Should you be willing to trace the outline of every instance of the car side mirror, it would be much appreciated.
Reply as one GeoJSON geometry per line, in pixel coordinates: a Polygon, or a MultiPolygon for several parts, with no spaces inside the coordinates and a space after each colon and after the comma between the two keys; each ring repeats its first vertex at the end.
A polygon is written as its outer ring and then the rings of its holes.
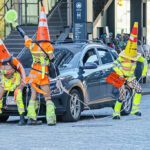
{"type": "Polygon", "coordinates": [[[87,62],[87,64],[86,62],[82,68],[83,69],[96,69],[97,68],[97,64],[92,62],[87,62]]]}

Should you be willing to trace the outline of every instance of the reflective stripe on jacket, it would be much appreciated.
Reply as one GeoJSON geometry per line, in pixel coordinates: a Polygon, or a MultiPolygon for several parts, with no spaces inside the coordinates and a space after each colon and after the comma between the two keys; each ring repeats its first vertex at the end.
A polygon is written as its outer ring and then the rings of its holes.
{"type": "MultiPolygon", "coordinates": [[[[47,67],[49,64],[50,63],[49,60],[42,50],[41,50],[37,44],[33,43],[32,44],[32,39],[27,39],[25,42],[25,46],[30,49],[32,55],[33,61],[32,68],[35,69],[40,70],[42,74],[42,78],[44,78],[44,75],[47,69],[47,67]],[[42,66],[38,68],[34,68],[34,64],[38,64],[42,66]]],[[[46,53],[49,54],[53,53],[53,48],[51,44],[49,43],[43,43],[42,47],[43,49],[43,51],[44,49],[46,53]]]]}
{"type": "MultiPolygon", "coordinates": [[[[113,66],[113,70],[119,75],[123,77],[125,77],[128,79],[126,80],[131,80],[135,78],[134,71],[135,73],[136,66],[136,62],[134,61],[128,60],[125,58],[119,56],[117,60],[114,61],[113,66]]],[[[144,63],[144,67],[142,73],[143,76],[146,75],[148,67],[146,59],[141,56],[137,61],[144,63]]]]}
{"type": "Polygon", "coordinates": [[[2,75],[2,85],[4,86],[4,90],[9,91],[14,91],[17,87],[18,86],[19,86],[21,82],[21,78],[20,73],[16,72],[15,72],[11,78],[8,78],[4,76],[6,75],[2,75]]]}

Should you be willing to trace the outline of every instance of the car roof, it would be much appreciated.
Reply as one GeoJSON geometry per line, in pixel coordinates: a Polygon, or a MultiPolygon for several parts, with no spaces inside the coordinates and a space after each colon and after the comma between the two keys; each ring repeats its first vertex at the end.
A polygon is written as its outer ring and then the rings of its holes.
{"type": "Polygon", "coordinates": [[[100,46],[101,48],[105,48],[109,49],[107,46],[100,43],[93,42],[89,43],[85,42],[73,42],[71,43],[59,43],[54,45],[54,48],[57,49],[67,49],[74,53],[76,53],[81,51],[87,46],[91,47],[94,46],[100,46]]]}
{"type": "Polygon", "coordinates": [[[80,52],[86,45],[85,43],[58,43],[60,44],[55,44],[54,47],[56,49],[67,49],[74,53],[80,52]]]}

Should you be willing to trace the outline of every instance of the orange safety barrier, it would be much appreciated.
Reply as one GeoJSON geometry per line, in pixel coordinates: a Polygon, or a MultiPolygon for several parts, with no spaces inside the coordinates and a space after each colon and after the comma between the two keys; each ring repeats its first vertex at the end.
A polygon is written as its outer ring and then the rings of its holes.
{"type": "Polygon", "coordinates": [[[125,83],[125,79],[121,77],[116,73],[115,72],[111,72],[107,78],[106,77],[106,82],[113,85],[114,87],[119,88],[125,83]]]}

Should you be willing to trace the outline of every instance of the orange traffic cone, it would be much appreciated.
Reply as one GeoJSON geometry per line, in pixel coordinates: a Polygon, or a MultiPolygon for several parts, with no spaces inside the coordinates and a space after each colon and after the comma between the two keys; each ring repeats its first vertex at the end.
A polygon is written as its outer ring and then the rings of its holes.
{"type": "Polygon", "coordinates": [[[142,54],[138,53],[137,45],[138,31],[138,22],[135,22],[131,32],[130,37],[128,41],[127,45],[124,51],[123,51],[118,55],[124,57],[128,59],[136,61],[141,55],[142,54]]]}
{"type": "Polygon", "coordinates": [[[4,44],[2,40],[0,38],[0,62],[8,61],[11,57],[11,55],[4,44]]]}
{"type": "Polygon", "coordinates": [[[44,41],[41,43],[40,44],[45,51],[53,51],[54,48],[53,48],[52,44],[51,44],[48,42],[45,41],[50,41],[50,36],[48,26],[47,19],[44,6],[42,6],[41,9],[40,15],[38,28],[37,33],[36,40],[39,41],[44,41]]]}
{"type": "Polygon", "coordinates": [[[46,40],[50,41],[49,29],[48,28],[47,19],[44,6],[42,6],[41,9],[40,15],[38,28],[37,33],[37,39],[38,41],[42,40],[46,40]]]}

